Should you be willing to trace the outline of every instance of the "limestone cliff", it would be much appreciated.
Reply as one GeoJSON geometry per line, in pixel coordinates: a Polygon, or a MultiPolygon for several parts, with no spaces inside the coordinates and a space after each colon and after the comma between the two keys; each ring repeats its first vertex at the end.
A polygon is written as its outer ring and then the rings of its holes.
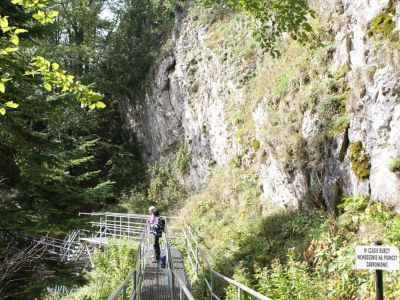
{"type": "Polygon", "coordinates": [[[282,40],[282,57],[275,60],[260,49],[251,34],[251,21],[248,17],[230,12],[194,7],[177,14],[174,28],[171,34],[172,50],[158,65],[150,89],[132,99],[124,99],[123,105],[126,123],[140,144],[144,162],[151,165],[158,161],[165,161],[176,152],[170,150],[174,144],[186,144],[190,155],[189,172],[184,179],[197,187],[206,183],[209,169],[219,165],[229,167],[229,162],[236,161],[244,168],[254,168],[259,175],[262,206],[276,205],[306,208],[313,202],[320,202],[333,211],[339,198],[344,195],[370,195],[374,201],[397,205],[400,191],[400,180],[394,163],[400,155],[400,105],[399,101],[400,83],[398,72],[400,53],[397,49],[400,5],[381,0],[329,1],[310,1],[318,16],[313,22],[315,37],[322,46],[315,50],[297,44],[284,36],[282,40]],[[382,23],[389,24],[389,29],[382,27],[382,23]]]}

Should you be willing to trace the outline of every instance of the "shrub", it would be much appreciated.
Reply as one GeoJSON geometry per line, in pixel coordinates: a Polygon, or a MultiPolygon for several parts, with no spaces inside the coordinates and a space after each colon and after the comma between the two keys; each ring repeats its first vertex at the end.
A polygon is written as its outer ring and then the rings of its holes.
{"type": "Polygon", "coordinates": [[[400,157],[396,157],[392,159],[388,167],[391,172],[399,172],[400,170],[400,157]]]}
{"type": "Polygon", "coordinates": [[[135,242],[127,240],[118,240],[118,241],[110,239],[106,251],[100,251],[92,257],[95,268],[87,274],[90,283],[68,296],[63,298],[67,300],[95,299],[107,299],[124,280],[131,270],[134,264],[136,256],[137,245],[135,242]]]}
{"type": "Polygon", "coordinates": [[[187,144],[185,142],[179,150],[175,160],[175,167],[177,171],[184,175],[184,174],[188,174],[190,169],[189,164],[191,157],[189,153],[187,148],[187,144]]]}

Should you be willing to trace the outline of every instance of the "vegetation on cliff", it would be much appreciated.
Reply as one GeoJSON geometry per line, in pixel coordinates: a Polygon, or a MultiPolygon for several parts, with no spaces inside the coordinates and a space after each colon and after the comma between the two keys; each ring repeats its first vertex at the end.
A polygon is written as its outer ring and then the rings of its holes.
{"type": "MultiPolygon", "coordinates": [[[[244,172],[238,168],[215,170],[208,187],[204,192],[191,196],[181,214],[189,220],[195,232],[201,240],[206,253],[216,270],[244,284],[249,285],[272,299],[375,299],[375,272],[368,270],[355,270],[355,245],[370,245],[379,239],[385,245],[398,245],[400,241],[398,230],[400,218],[392,208],[373,202],[367,197],[344,197],[340,205],[337,218],[317,209],[310,212],[294,211],[270,207],[267,215],[262,215],[259,205],[255,199],[259,191],[256,178],[250,171],[244,172]]],[[[399,295],[399,276],[397,271],[385,272],[385,294],[388,299],[396,299],[399,295]]],[[[236,299],[237,295],[234,288],[225,287],[221,281],[219,293],[227,299],[236,299]]],[[[203,284],[201,280],[193,282],[196,299],[202,299],[203,284]]]]}

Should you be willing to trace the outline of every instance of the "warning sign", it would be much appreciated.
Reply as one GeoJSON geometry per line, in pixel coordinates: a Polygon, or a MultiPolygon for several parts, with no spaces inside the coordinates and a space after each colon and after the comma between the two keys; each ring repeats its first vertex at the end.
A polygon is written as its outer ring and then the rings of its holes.
{"type": "Polygon", "coordinates": [[[399,270],[399,251],[397,247],[391,246],[356,246],[356,269],[366,269],[389,270],[399,270]]]}

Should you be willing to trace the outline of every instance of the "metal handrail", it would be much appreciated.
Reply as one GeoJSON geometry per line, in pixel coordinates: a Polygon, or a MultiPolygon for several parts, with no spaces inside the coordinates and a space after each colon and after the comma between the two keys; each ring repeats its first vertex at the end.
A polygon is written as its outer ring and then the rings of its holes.
{"type": "Polygon", "coordinates": [[[146,255],[148,248],[148,237],[149,231],[146,225],[145,225],[143,230],[138,248],[136,257],[134,265],[132,270],[126,278],[110,296],[107,300],[113,300],[117,298],[122,291],[122,300],[126,300],[126,291],[129,283],[132,287],[132,296],[128,299],[137,299],[137,295],[140,300],[142,275],[144,272],[144,267],[145,267],[144,263],[146,255]]]}
{"type": "Polygon", "coordinates": [[[258,299],[265,300],[271,300],[271,299],[240,283],[219,273],[214,270],[201,249],[192,232],[188,224],[184,219],[179,217],[175,217],[175,219],[180,219],[183,224],[183,239],[185,240],[186,252],[189,257],[189,261],[191,265],[197,279],[200,272],[203,277],[209,292],[211,299],[220,299],[215,293],[214,279],[214,275],[222,279],[228,283],[237,287],[237,292],[238,298],[236,299],[242,300],[242,291],[244,291],[258,299]],[[205,270],[200,262],[200,257],[206,266],[205,270]],[[206,277],[207,269],[210,275],[210,279],[206,277]]]}
{"type": "Polygon", "coordinates": [[[179,290],[180,288],[180,294],[179,292],[180,298],[178,299],[182,300],[184,299],[183,296],[187,296],[185,297],[189,300],[195,300],[195,299],[186,285],[177,273],[175,269],[169,269],[172,273],[174,277],[178,282],[179,290]]]}
{"type": "MultiPolygon", "coordinates": [[[[179,299],[194,299],[189,289],[178,275],[174,269],[171,257],[170,238],[176,238],[185,242],[187,256],[196,277],[199,278],[199,273],[203,278],[211,299],[221,300],[216,294],[215,285],[215,278],[219,278],[223,280],[227,283],[236,287],[237,291],[238,300],[241,300],[243,291],[256,298],[262,300],[271,300],[271,299],[240,283],[217,272],[213,269],[199,245],[185,219],[181,217],[173,217],[165,216],[166,221],[165,238],[166,263],[168,279],[170,284],[171,298],[174,299],[179,295],[174,295],[174,282],[177,282],[180,290],[179,299]],[[177,226],[168,225],[167,227],[168,220],[175,220],[182,223],[177,226]],[[168,229],[180,231],[179,235],[170,236],[168,229]]],[[[108,299],[113,300],[122,292],[122,299],[126,300],[126,290],[129,283],[133,280],[133,290],[130,299],[140,299],[140,290],[141,276],[144,271],[145,256],[148,248],[149,240],[149,229],[147,225],[141,236],[138,248],[138,254],[132,271],[108,299]]],[[[105,213],[101,214],[97,213],[96,216],[105,216],[105,222],[93,222],[92,224],[101,225],[105,225],[102,232],[108,235],[112,235],[111,231],[106,233],[107,226],[108,217],[119,218],[127,218],[148,219],[147,215],[133,215],[114,213],[105,213]]],[[[112,227],[122,229],[126,226],[112,227]]],[[[121,220],[120,224],[124,223],[121,220]]]]}
{"type": "MultiPolygon", "coordinates": [[[[149,234],[150,230],[149,225],[146,225],[143,231],[138,248],[138,252],[133,269],[126,278],[111,295],[107,300],[115,300],[122,293],[122,300],[128,300],[126,290],[131,281],[133,282],[133,286],[132,293],[129,298],[130,299],[140,299],[140,289],[142,277],[140,275],[144,272],[146,253],[148,249],[149,234]],[[138,266],[140,266],[138,271],[137,272],[138,266]]],[[[194,300],[194,298],[182,280],[174,270],[170,246],[169,244],[168,225],[166,220],[164,232],[166,259],[166,268],[169,285],[169,288],[171,299],[176,299],[175,290],[175,279],[177,281],[180,292],[180,299],[185,299],[194,300]]]]}
{"type": "MultiPolygon", "coordinates": [[[[214,270],[200,247],[186,221],[181,217],[166,217],[165,240],[165,244],[167,272],[172,300],[176,298],[194,300],[190,290],[176,272],[174,268],[171,254],[170,241],[172,239],[184,240],[186,246],[185,249],[196,278],[201,274],[207,287],[211,300],[214,299],[220,300],[215,291],[215,278],[219,278],[231,285],[235,286],[237,289],[238,300],[242,300],[242,290],[260,300],[271,300],[271,299],[238,282],[219,273],[214,270]],[[168,220],[177,220],[178,226],[167,225],[168,220]],[[179,295],[175,295],[175,284],[176,282],[180,290],[179,295]],[[169,230],[173,231],[178,230],[179,234],[170,235],[169,230]]],[[[140,299],[141,291],[141,282],[143,278],[146,254],[149,246],[149,225],[146,221],[149,217],[146,215],[141,215],[114,213],[79,213],[82,215],[101,216],[100,222],[89,222],[100,229],[92,235],[103,237],[114,236],[132,239],[140,239],[133,269],[126,278],[108,299],[110,300],[116,299],[122,291],[122,300],[126,299],[126,291],[130,283],[132,287],[132,293],[129,299],[133,300],[140,299]],[[132,222],[131,219],[137,219],[137,222],[132,222]]],[[[61,252],[61,257],[66,257],[65,253],[71,251],[71,246],[79,235],[80,231],[74,231],[65,240],[49,237],[44,237],[20,235],[24,238],[28,239],[52,246],[55,252],[61,252]]]]}

